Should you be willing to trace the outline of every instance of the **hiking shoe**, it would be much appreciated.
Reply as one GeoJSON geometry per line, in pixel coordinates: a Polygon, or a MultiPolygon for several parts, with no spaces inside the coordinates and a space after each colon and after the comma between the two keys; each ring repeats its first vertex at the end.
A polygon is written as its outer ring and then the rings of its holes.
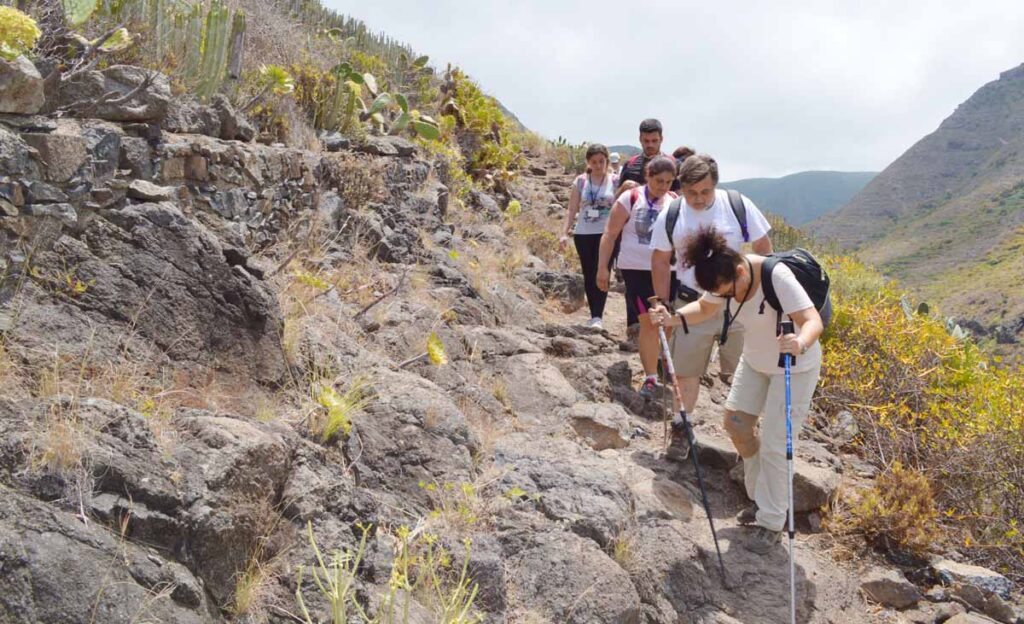
{"type": "Polygon", "coordinates": [[[627,327],[626,335],[628,340],[636,342],[638,340],[640,331],[640,323],[634,323],[628,326],[627,327]]]}
{"type": "Polygon", "coordinates": [[[671,428],[670,443],[665,455],[667,459],[672,461],[683,462],[688,459],[691,448],[689,440],[682,422],[679,418],[672,420],[671,428]]]}
{"type": "Polygon", "coordinates": [[[593,317],[586,322],[586,327],[590,328],[603,329],[603,322],[601,317],[593,317]]]}
{"type": "Polygon", "coordinates": [[[757,554],[766,554],[772,550],[779,544],[781,537],[781,531],[774,531],[761,526],[757,526],[752,534],[744,543],[744,547],[748,550],[757,554]]]}
{"type": "Polygon", "coordinates": [[[654,376],[647,376],[637,393],[647,402],[652,401],[655,397],[658,385],[657,378],[654,376]]]}
{"type": "Polygon", "coordinates": [[[738,524],[743,525],[752,525],[756,523],[756,514],[758,510],[758,505],[755,503],[739,511],[735,517],[738,524]]]}

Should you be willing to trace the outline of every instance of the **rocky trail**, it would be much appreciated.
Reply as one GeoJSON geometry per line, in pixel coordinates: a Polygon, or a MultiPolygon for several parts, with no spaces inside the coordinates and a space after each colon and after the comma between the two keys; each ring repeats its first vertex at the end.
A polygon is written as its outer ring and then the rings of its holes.
{"type": "MultiPolygon", "coordinates": [[[[434,532],[457,556],[459,540],[470,537],[469,571],[480,589],[476,604],[487,621],[649,624],[785,622],[788,614],[788,556],[784,544],[764,558],[746,551],[733,516],[747,503],[734,475],[738,460],[720,426],[725,384],[709,376],[694,419],[729,583],[722,581],[692,466],[662,458],[664,404],[645,405],[636,393],[639,359],[624,348],[622,296],[610,297],[605,331],[583,328],[582,280],[559,263],[550,245],[570,179],[537,154],[510,190],[523,212],[509,218],[502,197],[473,190],[461,208],[450,200],[443,167],[420,147],[396,137],[369,137],[362,145],[331,139],[322,153],[225,139],[195,120],[242,118],[172,101],[169,92],[87,121],[0,114],[0,333],[0,622],[300,622],[295,599],[298,567],[314,564],[307,524],[324,551],[357,547],[360,523],[374,524],[357,581],[359,599],[374,605],[387,590],[398,525],[434,532]],[[364,389],[345,432],[325,442],[316,425],[325,418],[323,387],[364,389]],[[431,332],[444,344],[448,362],[438,367],[421,358],[431,332]],[[240,603],[240,579],[259,578],[253,602],[240,603]],[[139,109],[161,115],[130,118],[139,109]]],[[[818,418],[799,441],[797,570],[800,622],[982,622],[980,611],[1015,622],[1007,580],[946,561],[945,587],[930,588],[936,572],[917,569],[918,589],[892,567],[843,548],[821,529],[821,511],[837,490],[871,477],[870,469],[842,451],[851,431],[818,418]]],[[[301,588],[312,613],[326,614],[325,603],[307,574],[301,588]]],[[[435,622],[424,606],[408,621],[435,622]]]]}

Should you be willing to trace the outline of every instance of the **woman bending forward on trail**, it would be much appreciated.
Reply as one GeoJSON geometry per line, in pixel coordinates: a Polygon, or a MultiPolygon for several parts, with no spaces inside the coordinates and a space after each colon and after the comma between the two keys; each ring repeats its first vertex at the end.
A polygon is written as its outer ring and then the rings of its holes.
{"type": "Polygon", "coordinates": [[[724,237],[712,227],[702,227],[685,240],[683,263],[694,268],[697,282],[705,292],[699,299],[672,312],[659,305],[650,311],[651,322],[663,326],[682,326],[685,332],[689,326],[714,318],[730,299],[735,312],[731,317],[741,322],[745,328],[746,338],[725,408],[724,426],[743,461],[746,494],[755,504],[740,512],[737,518],[740,523],[756,525],[756,531],[744,545],[756,553],[766,553],[778,543],[788,512],[784,369],[779,366],[780,352],[797,356],[791,372],[792,431],[799,432],[807,415],[818,379],[821,363],[821,350],[818,339],[823,330],[823,322],[811,299],[788,267],[778,262],[770,275],[782,310],[795,324],[795,334],[778,335],[779,315],[765,301],[761,281],[764,256],[739,253],[729,247],[724,237]],[[760,437],[754,430],[760,416],[760,437]]]}

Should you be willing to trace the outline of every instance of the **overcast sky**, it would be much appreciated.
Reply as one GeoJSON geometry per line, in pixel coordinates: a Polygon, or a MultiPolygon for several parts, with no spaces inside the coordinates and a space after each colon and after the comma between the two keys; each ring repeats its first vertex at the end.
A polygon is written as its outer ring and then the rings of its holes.
{"type": "Polygon", "coordinates": [[[880,170],[934,128],[978,88],[1024,61],[1024,0],[932,2],[775,0],[762,2],[723,0],[688,1],[430,0],[324,0],[327,5],[411,45],[416,52],[430,55],[433,66],[441,68],[449,61],[460,66],[532,129],[549,138],[564,136],[573,142],[637,143],[637,125],[642,118],[656,116],[665,125],[665,148],[689,144],[718,158],[724,179],[781,175],[809,169],[880,170]]]}

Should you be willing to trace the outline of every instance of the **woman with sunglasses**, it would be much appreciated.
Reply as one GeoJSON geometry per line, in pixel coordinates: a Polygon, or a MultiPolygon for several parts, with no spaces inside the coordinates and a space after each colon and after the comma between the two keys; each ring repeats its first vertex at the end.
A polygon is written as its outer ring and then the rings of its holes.
{"type": "Polygon", "coordinates": [[[659,340],[657,330],[651,323],[646,312],[647,301],[654,293],[651,271],[651,241],[654,224],[659,213],[666,208],[675,196],[670,190],[676,175],[676,163],[671,157],[657,156],[648,162],[645,170],[646,184],[621,193],[612,210],[601,238],[597,280],[597,287],[606,292],[609,286],[609,262],[617,240],[621,239],[617,262],[624,278],[627,313],[638,317],[640,322],[639,350],[645,378],[638,393],[647,400],[653,399],[657,383],[657,368],[659,353],[659,340]]]}
{"type": "Polygon", "coordinates": [[[585,292],[591,317],[587,323],[588,327],[602,328],[602,319],[608,293],[597,287],[597,280],[600,242],[613,205],[618,179],[608,168],[609,156],[607,148],[600,144],[591,144],[586,151],[587,171],[576,178],[572,185],[568,209],[565,218],[564,233],[559,242],[563,248],[571,236],[578,254],[584,279],[585,292]]]}
{"type": "Polygon", "coordinates": [[[772,283],[783,312],[795,324],[795,333],[780,335],[778,315],[765,301],[761,280],[764,257],[756,254],[742,254],[731,248],[723,235],[712,226],[703,226],[684,240],[683,264],[694,269],[696,281],[705,292],[699,299],[672,312],[659,304],[649,312],[653,324],[663,326],[681,326],[684,333],[689,333],[689,327],[715,318],[724,307],[729,317],[742,323],[746,334],[741,356],[725,406],[725,428],[744,463],[744,478],[747,495],[755,503],[737,516],[739,523],[756,525],[757,530],[745,546],[756,553],[766,553],[778,543],[788,511],[784,369],[778,365],[781,352],[796,356],[791,375],[792,428],[795,440],[806,418],[818,379],[821,365],[821,350],[818,339],[823,330],[823,322],[811,299],[789,268],[779,262],[771,272],[772,283]],[[760,436],[754,431],[760,417],[760,436]]]}

